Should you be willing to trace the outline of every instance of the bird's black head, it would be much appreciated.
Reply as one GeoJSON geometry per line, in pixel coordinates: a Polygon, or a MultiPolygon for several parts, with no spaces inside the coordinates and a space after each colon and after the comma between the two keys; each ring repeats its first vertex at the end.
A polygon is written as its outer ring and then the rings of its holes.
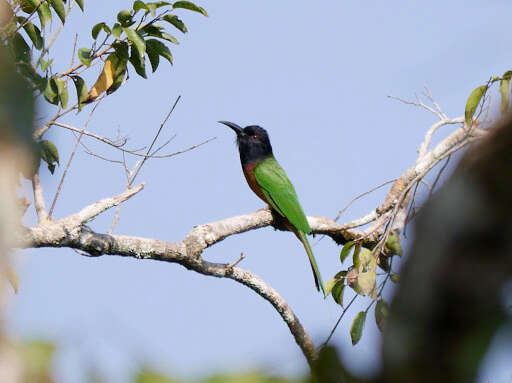
{"type": "Polygon", "coordinates": [[[240,157],[243,166],[262,160],[273,155],[272,149],[267,131],[263,128],[256,125],[252,125],[242,128],[236,124],[226,121],[218,121],[221,123],[229,127],[234,130],[237,136],[237,144],[239,149],[240,157]]]}

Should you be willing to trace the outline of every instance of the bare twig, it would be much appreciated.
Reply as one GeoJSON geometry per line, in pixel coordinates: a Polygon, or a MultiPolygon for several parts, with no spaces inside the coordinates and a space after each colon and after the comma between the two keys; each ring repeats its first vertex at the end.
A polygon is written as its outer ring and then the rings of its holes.
{"type": "MultiPolygon", "coordinates": [[[[162,122],[150,146],[147,151],[146,155],[150,155],[151,151],[163,128],[173,112],[177,104],[181,98],[181,96],[178,96],[175,101],[168,113],[162,122]]],[[[147,157],[145,157],[137,168],[130,180],[129,184],[132,184],[137,176],[140,170],[144,164],[147,159],[147,157]]]]}
{"type": "Polygon", "coordinates": [[[93,114],[103,98],[103,96],[98,99],[98,101],[94,107],[91,111],[82,131],[80,133],[76,141],[75,145],[66,165],[66,167],[61,178],[56,192],[53,199],[50,209],[49,213],[49,217],[51,217],[56,204],[56,202],[61,192],[64,180],[70,168],[70,166],[80,142],[83,135],[83,131],[85,131],[91,119],[93,114]]]}

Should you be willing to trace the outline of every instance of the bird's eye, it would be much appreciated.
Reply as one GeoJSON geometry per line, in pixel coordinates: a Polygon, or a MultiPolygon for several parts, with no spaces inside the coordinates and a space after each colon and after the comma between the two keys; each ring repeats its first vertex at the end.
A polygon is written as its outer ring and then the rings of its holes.
{"type": "Polygon", "coordinates": [[[255,141],[256,139],[257,141],[258,137],[257,135],[253,135],[252,137],[255,141]]]}

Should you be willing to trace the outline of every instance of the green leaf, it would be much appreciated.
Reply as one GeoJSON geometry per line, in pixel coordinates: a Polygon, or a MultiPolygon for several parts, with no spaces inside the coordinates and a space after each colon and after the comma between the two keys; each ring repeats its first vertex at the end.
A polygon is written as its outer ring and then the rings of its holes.
{"type": "Polygon", "coordinates": [[[510,80],[512,76],[512,71],[508,71],[504,73],[500,82],[500,88],[499,88],[501,99],[501,103],[500,110],[503,114],[508,109],[509,101],[509,88],[510,80]]]}
{"type": "Polygon", "coordinates": [[[107,26],[105,22],[102,22],[95,25],[94,26],[91,31],[92,38],[95,40],[96,40],[98,35],[101,30],[104,30],[107,35],[112,33],[111,29],[107,26]]]}
{"type": "Polygon", "coordinates": [[[60,19],[63,25],[65,23],[65,19],[66,15],[65,7],[63,1],[64,0],[48,0],[50,4],[60,19]]]}
{"type": "Polygon", "coordinates": [[[347,258],[354,245],[354,242],[352,241],[347,241],[349,242],[345,243],[340,253],[340,261],[343,265],[344,260],[347,258]]]}
{"type": "Polygon", "coordinates": [[[53,63],[53,59],[47,61],[45,60],[41,57],[39,61],[41,70],[44,72],[48,69],[49,66],[53,63]]]}
{"type": "Polygon", "coordinates": [[[20,61],[28,63],[32,62],[31,61],[31,52],[30,48],[22,36],[18,32],[8,41],[8,45],[12,55],[16,61],[20,61]]]}
{"type": "Polygon", "coordinates": [[[331,279],[327,281],[324,285],[325,296],[327,297],[331,292],[333,288],[339,280],[336,278],[331,278],[331,279]]]}
{"type": "Polygon", "coordinates": [[[40,157],[48,164],[48,168],[53,175],[54,172],[55,164],[59,164],[59,156],[57,148],[51,141],[46,140],[42,140],[38,142],[40,149],[40,157]]]}
{"type": "Polygon", "coordinates": [[[67,106],[68,101],[69,97],[68,91],[66,85],[64,81],[56,77],[55,81],[57,86],[59,100],[62,107],[62,108],[66,108],[67,106]]]}
{"type": "Polygon", "coordinates": [[[119,39],[122,32],[122,28],[120,24],[119,23],[115,23],[112,29],[112,34],[118,39],[119,39]]]}
{"type": "Polygon", "coordinates": [[[336,283],[332,289],[332,296],[335,302],[340,305],[343,306],[343,299],[345,284],[343,280],[341,280],[336,283]]]}
{"type": "Polygon", "coordinates": [[[148,7],[146,5],[143,1],[137,0],[136,0],[133,5],[133,8],[134,12],[138,12],[139,10],[144,9],[144,10],[149,11],[148,7]]]}
{"type": "Polygon", "coordinates": [[[178,1],[173,4],[173,9],[179,8],[191,10],[202,14],[207,17],[208,15],[206,11],[201,7],[196,5],[193,3],[189,1],[178,1]]]}
{"type": "Polygon", "coordinates": [[[158,53],[149,42],[147,39],[146,44],[146,52],[148,56],[151,65],[152,71],[153,72],[155,72],[159,65],[159,55],[158,53]]]}
{"type": "Polygon", "coordinates": [[[389,307],[386,301],[382,299],[381,299],[377,301],[375,309],[375,320],[378,327],[380,331],[384,331],[383,330],[386,324],[389,314],[389,307]]]}
{"type": "Polygon", "coordinates": [[[76,91],[77,95],[78,110],[80,111],[81,110],[83,106],[83,102],[87,100],[88,96],[88,90],[84,80],[79,76],[72,76],[71,78],[75,86],[76,91]]]}
{"type": "Polygon", "coordinates": [[[127,60],[129,59],[129,46],[127,42],[126,41],[122,41],[113,44],[113,47],[117,55],[120,59],[127,60]]]}
{"type": "Polygon", "coordinates": [[[390,276],[390,280],[394,283],[399,283],[399,275],[394,273],[391,273],[390,276]]]}
{"type": "Polygon", "coordinates": [[[355,245],[354,251],[352,256],[353,258],[353,264],[356,269],[360,269],[359,268],[360,263],[359,256],[361,249],[361,245],[355,245]]]}
{"type": "Polygon", "coordinates": [[[21,0],[20,3],[20,4],[22,11],[28,14],[30,14],[36,10],[40,2],[40,0],[21,0]]]}
{"type": "Polygon", "coordinates": [[[27,18],[21,17],[17,17],[16,19],[20,25],[24,25],[23,27],[25,31],[31,40],[33,44],[36,49],[41,50],[43,47],[43,38],[42,38],[40,29],[31,22],[26,19],[27,18]]]}
{"type": "Polygon", "coordinates": [[[134,24],[135,22],[133,19],[132,14],[130,10],[123,10],[118,13],[117,18],[117,19],[122,27],[128,27],[134,24]]]}
{"type": "MultiPolygon", "coordinates": [[[[153,53],[152,54],[156,53],[158,55],[163,57],[168,60],[171,65],[173,64],[173,58],[171,53],[168,47],[163,43],[155,39],[149,39],[146,41],[146,45],[148,52],[148,57],[150,49],[153,53]]],[[[153,72],[157,69],[155,68],[154,67],[153,72]]],[[[150,60],[151,62],[151,56],[150,58],[149,56],[150,60]]],[[[153,63],[152,66],[153,68],[153,63]]]]}
{"type": "Polygon", "coordinates": [[[388,250],[393,254],[398,254],[396,255],[402,256],[403,254],[403,250],[400,243],[400,237],[399,233],[395,230],[392,230],[389,235],[385,245],[388,250]]]}
{"type": "Polygon", "coordinates": [[[47,23],[50,23],[52,19],[52,16],[49,4],[46,2],[41,5],[37,11],[40,20],[41,28],[42,29],[44,29],[47,23]]]}
{"type": "Polygon", "coordinates": [[[116,66],[114,77],[114,81],[112,85],[107,89],[107,94],[109,95],[116,91],[122,84],[126,74],[127,70],[127,63],[128,59],[119,59],[119,60],[116,66]]]}
{"type": "Polygon", "coordinates": [[[80,8],[83,13],[84,10],[84,5],[83,0],[75,0],[76,3],[80,8]]]}
{"type": "Polygon", "coordinates": [[[33,67],[31,63],[22,62],[18,62],[16,66],[21,74],[26,78],[30,80],[36,87],[42,91],[46,88],[46,79],[42,78],[36,71],[34,67],[33,67]]]}
{"type": "Polygon", "coordinates": [[[144,56],[141,57],[140,54],[137,49],[136,45],[132,45],[131,48],[130,56],[129,60],[136,72],[138,74],[142,77],[146,79],[147,79],[147,76],[145,70],[145,63],[144,56]]]}
{"type": "MultiPolygon", "coordinates": [[[[123,28],[123,30],[128,38],[134,45],[136,49],[140,56],[140,58],[143,62],[146,48],[146,45],[144,41],[140,35],[133,29],[129,28],[123,28]]],[[[132,48],[132,52],[133,54],[133,50],[132,48]]]]}
{"type": "Polygon", "coordinates": [[[487,85],[483,85],[474,89],[471,93],[467,100],[465,110],[465,122],[467,126],[471,126],[473,117],[480,102],[482,98],[485,94],[487,90],[487,85]]]}
{"type": "Polygon", "coordinates": [[[177,45],[179,45],[179,41],[173,36],[167,33],[161,33],[161,35],[159,37],[166,40],[171,42],[177,45]]]}
{"type": "Polygon", "coordinates": [[[183,33],[185,33],[188,31],[187,28],[181,19],[180,19],[175,15],[174,15],[167,14],[162,17],[163,20],[168,22],[171,24],[183,33]]]}
{"type": "Polygon", "coordinates": [[[91,49],[85,48],[80,48],[78,51],[78,57],[81,62],[87,67],[89,67],[91,63],[92,58],[91,53],[91,49]]]}
{"type": "Polygon", "coordinates": [[[46,100],[50,103],[56,105],[59,103],[58,90],[58,88],[54,78],[53,77],[49,79],[47,77],[46,82],[46,86],[44,92],[43,90],[43,94],[46,100]]]}
{"type": "Polygon", "coordinates": [[[375,291],[376,275],[376,259],[370,250],[365,248],[362,248],[359,254],[359,264],[358,269],[359,273],[357,283],[364,295],[373,296],[375,291]]]}
{"type": "Polygon", "coordinates": [[[352,344],[355,345],[358,343],[361,337],[365,322],[367,313],[364,311],[360,311],[355,317],[353,321],[350,329],[350,333],[352,344]]]}

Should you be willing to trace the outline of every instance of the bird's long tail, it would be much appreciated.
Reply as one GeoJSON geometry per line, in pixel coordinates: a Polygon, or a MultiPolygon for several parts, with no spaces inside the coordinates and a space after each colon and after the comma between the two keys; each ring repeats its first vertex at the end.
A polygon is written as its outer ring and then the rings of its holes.
{"type": "Polygon", "coordinates": [[[310,262],[314,277],[317,290],[319,291],[321,290],[325,298],[325,293],[324,286],[319,269],[318,267],[310,245],[305,233],[297,230],[296,229],[295,233],[298,238],[302,243],[307,253],[310,262]]]}

